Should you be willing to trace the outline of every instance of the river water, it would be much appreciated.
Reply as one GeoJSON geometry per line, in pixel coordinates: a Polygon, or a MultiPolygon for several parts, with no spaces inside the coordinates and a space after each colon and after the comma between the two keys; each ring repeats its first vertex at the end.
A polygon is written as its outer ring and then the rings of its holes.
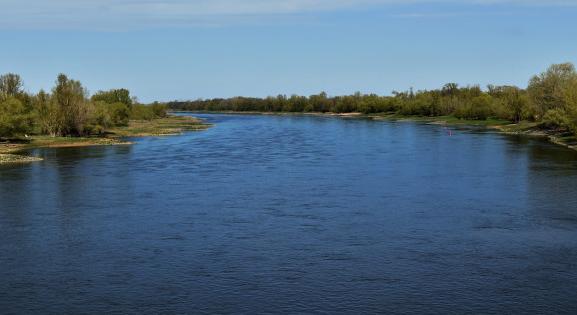
{"type": "Polygon", "coordinates": [[[542,141],[487,132],[405,122],[383,122],[358,119],[301,116],[199,115],[215,125],[210,130],[171,137],[137,139],[133,146],[56,149],[42,149],[31,152],[46,159],[41,163],[0,167],[0,313],[41,314],[338,313],[456,313],[575,313],[577,309],[577,153],[542,141]]]}

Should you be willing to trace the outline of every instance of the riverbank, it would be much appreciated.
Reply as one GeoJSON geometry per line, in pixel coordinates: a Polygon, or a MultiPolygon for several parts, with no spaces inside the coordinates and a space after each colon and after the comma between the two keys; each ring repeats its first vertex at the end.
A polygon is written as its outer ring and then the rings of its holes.
{"type": "Polygon", "coordinates": [[[250,115],[306,116],[316,116],[333,117],[396,121],[419,122],[436,125],[469,127],[489,129],[500,133],[512,135],[519,135],[546,139],[552,143],[566,147],[577,151],[577,136],[562,130],[549,129],[545,128],[539,123],[525,121],[518,123],[512,123],[506,120],[493,119],[481,120],[473,120],[461,119],[454,116],[410,116],[393,113],[379,113],[375,114],[353,113],[293,112],[260,112],[248,111],[244,112],[232,111],[196,111],[200,113],[223,114],[250,115]]]}
{"type": "Polygon", "coordinates": [[[165,136],[178,135],[188,131],[194,131],[205,130],[212,125],[204,123],[202,120],[192,117],[178,116],[170,116],[165,118],[156,119],[149,121],[130,121],[128,126],[124,127],[117,127],[107,130],[103,135],[86,137],[53,137],[41,135],[33,135],[27,138],[21,139],[14,139],[9,142],[0,143],[0,164],[17,163],[24,163],[41,161],[42,158],[24,155],[23,156],[22,151],[38,148],[51,148],[84,147],[110,145],[130,145],[134,142],[127,141],[126,138],[136,137],[165,136]]]}
{"type": "Polygon", "coordinates": [[[518,135],[544,138],[548,140],[549,142],[566,147],[577,151],[577,137],[572,133],[562,130],[548,129],[544,128],[537,123],[531,122],[522,122],[517,124],[512,124],[500,126],[494,126],[498,131],[505,134],[518,135]]]}
{"type": "Polygon", "coordinates": [[[391,115],[392,116],[368,115],[373,119],[384,119],[402,121],[417,121],[440,125],[455,126],[459,126],[483,128],[494,130],[500,133],[511,135],[518,135],[545,139],[552,143],[566,147],[573,150],[577,150],[577,137],[573,134],[564,130],[554,129],[550,129],[543,127],[540,123],[525,121],[514,123],[507,121],[491,119],[483,120],[465,120],[457,118],[453,116],[425,117],[418,117],[391,115]]]}
{"type": "Polygon", "coordinates": [[[577,151],[577,137],[572,133],[562,130],[545,128],[542,124],[535,122],[524,121],[517,123],[512,123],[509,121],[496,119],[478,120],[470,120],[462,119],[452,116],[423,117],[415,116],[406,116],[395,114],[378,114],[374,115],[362,115],[371,119],[378,120],[407,121],[415,121],[438,125],[456,126],[482,128],[496,131],[497,132],[510,135],[518,135],[545,139],[552,143],[566,147],[577,151]]]}
{"type": "Polygon", "coordinates": [[[215,114],[246,115],[260,115],[283,116],[311,116],[330,117],[353,118],[378,120],[401,121],[428,122],[428,123],[454,125],[473,126],[488,126],[509,124],[511,122],[504,120],[493,119],[483,120],[468,120],[462,119],[452,116],[416,116],[402,115],[394,113],[382,113],[366,114],[357,112],[345,113],[319,112],[267,112],[245,111],[172,111],[172,113],[192,113],[215,114]]]}

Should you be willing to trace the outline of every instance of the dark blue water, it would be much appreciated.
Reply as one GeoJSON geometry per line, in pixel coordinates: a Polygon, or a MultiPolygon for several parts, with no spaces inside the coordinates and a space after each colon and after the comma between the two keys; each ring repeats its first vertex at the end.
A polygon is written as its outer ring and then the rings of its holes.
{"type": "Polygon", "coordinates": [[[45,157],[44,163],[0,167],[0,314],[105,314],[264,313],[511,313],[575,313],[577,309],[577,153],[540,141],[469,130],[454,130],[451,137],[442,126],[335,118],[303,117],[202,115],[216,126],[206,131],[172,137],[139,139],[134,146],[127,146],[39,150],[32,153],[45,157]]]}

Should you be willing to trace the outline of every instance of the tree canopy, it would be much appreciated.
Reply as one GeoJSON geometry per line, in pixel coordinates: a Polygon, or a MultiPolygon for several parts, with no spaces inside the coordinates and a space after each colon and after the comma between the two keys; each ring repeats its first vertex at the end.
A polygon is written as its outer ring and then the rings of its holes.
{"type": "Polygon", "coordinates": [[[59,74],[50,93],[41,90],[36,94],[27,93],[23,89],[24,85],[20,75],[10,73],[0,76],[0,138],[8,138],[26,134],[42,134],[54,136],[82,136],[101,133],[111,127],[127,125],[130,119],[152,119],[166,116],[165,105],[156,103],[150,106],[135,103],[127,89],[115,89],[108,91],[99,91],[90,98],[87,90],[79,81],[69,78],[64,74],[59,74]]]}
{"type": "Polygon", "coordinates": [[[475,120],[484,120],[492,117],[517,123],[523,120],[541,122],[545,127],[565,129],[577,134],[577,76],[574,65],[567,63],[551,65],[546,71],[531,78],[526,89],[507,85],[501,86],[489,85],[485,90],[476,85],[462,87],[455,83],[448,83],[438,89],[413,91],[393,91],[392,96],[383,96],[357,93],[350,95],[329,97],[325,92],[309,96],[289,96],[281,95],[262,98],[236,97],[225,99],[220,98],[203,100],[168,102],[168,107],[173,110],[210,111],[247,111],[270,112],[324,112],[341,113],[356,112],[369,114],[374,113],[394,113],[402,115],[435,116],[445,116],[449,115],[464,119],[475,120]]]}

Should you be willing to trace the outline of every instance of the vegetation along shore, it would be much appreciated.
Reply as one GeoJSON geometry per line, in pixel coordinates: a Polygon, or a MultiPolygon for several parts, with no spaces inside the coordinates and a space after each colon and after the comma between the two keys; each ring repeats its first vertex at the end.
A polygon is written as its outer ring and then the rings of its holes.
{"type": "Polygon", "coordinates": [[[551,65],[546,71],[531,78],[526,89],[508,85],[502,86],[490,85],[483,89],[479,85],[462,87],[454,83],[448,83],[439,89],[414,91],[394,92],[389,96],[356,93],[352,95],[330,97],[325,93],[308,96],[293,95],[289,97],[281,95],[275,97],[259,98],[238,97],[188,101],[175,101],[167,103],[168,109],[175,111],[199,111],[261,113],[316,113],[397,120],[407,119],[438,123],[482,126],[495,129],[506,133],[545,137],[556,143],[575,149],[577,145],[577,72],[572,63],[551,65]]]}
{"type": "Polygon", "coordinates": [[[42,159],[25,155],[22,151],[33,148],[44,147],[70,147],[108,145],[123,145],[132,144],[125,138],[134,137],[172,135],[188,131],[205,129],[210,126],[195,118],[168,115],[165,104],[156,103],[147,105],[141,104],[125,89],[115,89],[108,91],[100,91],[91,96],[79,81],[72,80],[62,74],[58,76],[55,86],[50,93],[43,91],[33,95],[22,90],[23,84],[19,75],[13,74],[0,75],[0,164],[32,162],[42,159]]]}
{"type": "Polygon", "coordinates": [[[577,71],[572,63],[551,65],[546,71],[531,78],[527,87],[489,85],[485,90],[478,85],[461,87],[454,83],[447,83],[441,89],[395,92],[390,96],[356,93],[352,95],[330,97],[325,93],[310,96],[286,95],[263,98],[240,97],[189,101],[177,101],[166,103],[140,104],[127,89],[116,89],[89,94],[79,81],[70,79],[64,74],[59,75],[51,92],[40,91],[35,95],[24,91],[22,80],[18,74],[7,74],[0,76],[0,163],[31,162],[39,158],[16,154],[24,150],[37,147],[58,147],[130,144],[125,139],[129,137],[179,134],[184,131],[206,129],[208,125],[195,118],[168,115],[166,111],[200,111],[284,114],[295,113],[333,115],[393,120],[411,119],[432,123],[473,125],[491,128],[507,133],[546,137],[555,143],[577,149],[577,71]]]}

